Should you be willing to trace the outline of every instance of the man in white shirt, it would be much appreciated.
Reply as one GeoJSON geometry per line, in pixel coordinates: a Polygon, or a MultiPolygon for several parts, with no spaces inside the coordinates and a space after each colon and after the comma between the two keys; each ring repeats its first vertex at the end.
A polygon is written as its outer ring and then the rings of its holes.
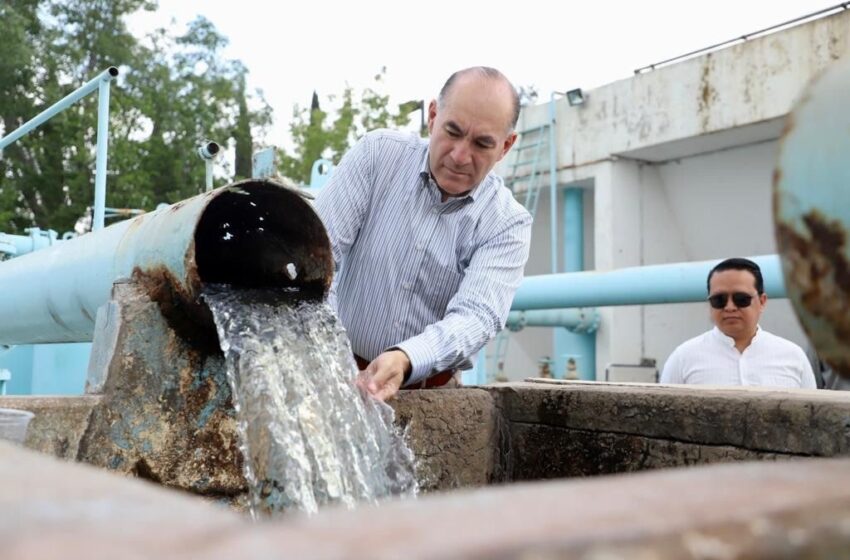
{"type": "Polygon", "coordinates": [[[711,317],[715,328],[680,345],[666,361],[660,383],[789,387],[816,389],[816,383],[811,367],[804,351],[794,343],[762,330],[758,324],[767,302],[767,296],[764,292],[762,274],[757,264],[747,259],[733,258],[722,261],[710,271],[707,281],[711,317]]]}

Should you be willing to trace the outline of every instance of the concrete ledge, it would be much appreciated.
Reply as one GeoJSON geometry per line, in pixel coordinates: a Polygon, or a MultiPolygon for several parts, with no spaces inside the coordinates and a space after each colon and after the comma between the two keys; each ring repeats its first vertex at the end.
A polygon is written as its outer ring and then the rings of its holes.
{"type": "Polygon", "coordinates": [[[87,428],[91,413],[102,397],[96,396],[55,397],[27,396],[2,396],[0,400],[0,408],[10,408],[30,411],[35,414],[29,426],[26,443],[27,447],[65,459],[76,460],[80,441],[87,428]]]}
{"type": "Polygon", "coordinates": [[[465,389],[439,389],[423,391],[402,391],[390,403],[396,411],[396,424],[406,430],[408,442],[417,457],[417,478],[423,491],[445,490],[453,488],[484,485],[501,478],[499,454],[502,431],[501,414],[495,406],[493,396],[486,390],[469,388],[465,389]]]}
{"type": "MultiPolygon", "coordinates": [[[[485,485],[501,477],[498,455],[501,423],[501,417],[489,392],[481,389],[403,391],[391,403],[396,412],[396,423],[407,431],[408,441],[417,456],[417,474],[422,491],[445,490],[460,487],[485,485]]],[[[102,396],[75,396],[71,397],[0,397],[0,407],[23,409],[35,412],[28,434],[26,447],[62,458],[74,460],[78,459],[80,443],[90,423],[92,412],[104,400],[102,396]]],[[[221,432],[227,437],[236,437],[229,428],[221,432]]],[[[202,477],[207,470],[197,468],[196,475],[202,477]]],[[[192,489],[192,484],[186,482],[185,489],[192,489]]]]}
{"type": "Polygon", "coordinates": [[[850,547],[850,460],[811,459],[789,462],[718,465],[575,480],[528,483],[454,492],[349,511],[331,508],[312,518],[296,517],[254,526],[239,516],[190,496],[79,464],[71,464],[0,441],[0,533],[4,560],[135,558],[187,559],[348,558],[472,559],[477,558],[649,558],[658,559],[703,558],[845,558],[850,547]]]}
{"type": "Polygon", "coordinates": [[[497,396],[506,419],[513,423],[537,424],[570,429],[638,436],[705,445],[734,447],[758,452],[830,457],[850,453],[850,394],[829,391],[707,387],[662,385],[561,382],[557,383],[516,383],[497,386],[492,389],[497,396]]]}

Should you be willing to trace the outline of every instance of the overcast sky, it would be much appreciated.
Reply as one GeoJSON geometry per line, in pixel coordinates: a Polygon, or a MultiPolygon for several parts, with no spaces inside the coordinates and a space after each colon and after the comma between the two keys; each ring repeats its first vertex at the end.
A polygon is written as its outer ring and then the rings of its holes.
{"type": "Polygon", "coordinates": [[[285,146],[293,104],[308,105],[314,88],[322,96],[341,93],[346,83],[361,91],[384,65],[387,69],[386,92],[396,104],[411,99],[432,99],[452,71],[475,64],[498,67],[518,86],[536,85],[542,100],[548,100],[551,91],[593,87],[630,77],[635,69],[836,5],[836,0],[715,0],[711,2],[692,0],[611,0],[607,2],[540,0],[430,0],[424,3],[382,0],[336,0],[273,3],[259,0],[159,0],[160,9],[154,14],[140,14],[130,19],[131,30],[139,34],[159,26],[175,25],[178,32],[196,15],[206,16],[230,41],[226,56],[241,59],[250,70],[249,85],[262,89],[275,114],[276,124],[266,142],[285,146]]]}

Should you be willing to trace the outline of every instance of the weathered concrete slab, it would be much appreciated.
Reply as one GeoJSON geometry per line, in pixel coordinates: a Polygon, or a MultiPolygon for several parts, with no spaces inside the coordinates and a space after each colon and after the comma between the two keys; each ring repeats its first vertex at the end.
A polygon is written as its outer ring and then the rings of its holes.
{"type": "Polygon", "coordinates": [[[390,403],[396,411],[396,423],[407,431],[408,441],[417,459],[417,478],[423,491],[443,490],[452,488],[485,485],[501,477],[499,454],[502,422],[500,412],[496,409],[493,397],[487,390],[471,389],[440,389],[421,391],[402,391],[390,403]]]}
{"type": "Polygon", "coordinates": [[[809,459],[791,462],[730,464],[584,479],[519,484],[452,492],[353,510],[329,509],[312,518],[296,517],[258,525],[197,498],[79,464],[71,464],[0,441],[0,538],[3,560],[134,558],[186,559],[351,558],[471,559],[480,558],[650,558],[655,559],[842,558],[850,552],[850,460],[809,459]]]}
{"type": "Polygon", "coordinates": [[[74,461],[77,457],[80,439],[87,428],[91,412],[100,401],[100,396],[56,397],[26,396],[2,396],[0,400],[0,408],[9,408],[27,410],[35,414],[29,426],[25,445],[29,448],[74,461]]]}
{"type": "Polygon", "coordinates": [[[514,423],[537,424],[570,429],[638,436],[707,445],[729,446],[753,451],[830,457],[850,453],[850,394],[831,391],[668,386],[633,384],[624,385],[600,383],[562,382],[558,383],[514,383],[493,387],[507,421],[514,423]]]}

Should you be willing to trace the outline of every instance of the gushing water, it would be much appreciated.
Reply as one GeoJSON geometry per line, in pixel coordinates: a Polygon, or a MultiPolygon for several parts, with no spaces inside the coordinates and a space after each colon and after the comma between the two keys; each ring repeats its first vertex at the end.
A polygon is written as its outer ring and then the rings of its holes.
{"type": "Polygon", "coordinates": [[[214,316],[233,392],[245,475],[249,485],[252,516],[293,511],[315,512],[324,504],[343,504],[352,508],[357,502],[374,502],[391,495],[414,495],[417,489],[413,469],[413,455],[392,423],[393,409],[363,394],[354,384],[357,373],[347,335],[330,306],[324,302],[300,302],[281,293],[255,290],[234,291],[219,287],[208,287],[203,294],[214,316]]]}

